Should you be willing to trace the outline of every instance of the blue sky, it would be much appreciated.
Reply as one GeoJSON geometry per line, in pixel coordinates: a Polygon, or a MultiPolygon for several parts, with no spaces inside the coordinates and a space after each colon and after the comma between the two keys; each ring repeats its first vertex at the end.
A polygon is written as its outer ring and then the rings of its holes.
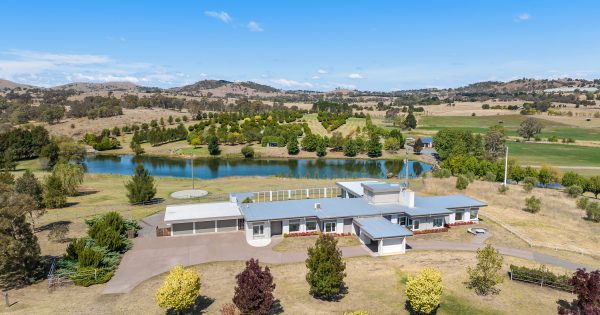
{"type": "Polygon", "coordinates": [[[600,44],[597,33],[600,28],[600,2],[582,1],[251,1],[21,1],[2,2],[0,12],[0,78],[46,86],[78,81],[130,81],[141,85],[167,87],[182,85],[204,79],[249,80],[289,89],[331,90],[337,87],[384,91],[402,89],[433,87],[454,87],[485,80],[508,80],[525,77],[540,78],[574,77],[587,79],[600,78],[600,44]]]}

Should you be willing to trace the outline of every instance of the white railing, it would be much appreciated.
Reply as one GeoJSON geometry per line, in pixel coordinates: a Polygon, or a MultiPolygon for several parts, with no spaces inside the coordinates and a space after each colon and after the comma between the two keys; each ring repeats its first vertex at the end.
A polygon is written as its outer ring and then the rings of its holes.
{"type": "Polygon", "coordinates": [[[253,192],[254,196],[253,197],[254,202],[267,202],[274,201],[295,200],[306,199],[329,198],[335,198],[341,196],[341,189],[336,186],[329,187],[308,188],[298,189],[276,190],[253,192]]]}

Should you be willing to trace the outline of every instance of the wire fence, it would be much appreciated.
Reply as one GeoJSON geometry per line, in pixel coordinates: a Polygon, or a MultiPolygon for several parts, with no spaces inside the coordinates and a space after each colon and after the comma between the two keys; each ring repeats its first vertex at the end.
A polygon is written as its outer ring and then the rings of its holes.
{"type": "Polygon", "coordinates": [[[61,271],[57,271],[56,266],[57,261],[59,257],[53,257],[52,261],[47,278],[48,284],[48,290],[51,291],[56,288],[64,286],[73,284],[79,280],[89,279],[93,278],[95,280],[100,276],[106,272],[106,270],[102,268],[87,269],[83,270],[69,272],[61,271]]]}
{"type": "Polygon", "coordinates": [[[563,282],[553,281],[549,279],[539,278],[522,274],[518,272],[511,270],[509,273],[510,279],[523,282],[540,285],[540,287],[549,287],[555,289],[562,290],[568,292],[573,293],[574,289],[572,286],[563,282]]]}

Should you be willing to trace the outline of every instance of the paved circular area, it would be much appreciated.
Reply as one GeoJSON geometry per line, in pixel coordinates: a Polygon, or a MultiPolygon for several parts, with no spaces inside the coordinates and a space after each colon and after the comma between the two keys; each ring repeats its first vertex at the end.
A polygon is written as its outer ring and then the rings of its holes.
{"type": "Polygon", "coordinates": [[[207,191],[198,189],[194,189],[196,190],[185,190],[173,192],[171,195],[172,198],[179,199],[187,199],[198,198],[206,196],[208,193],[207,191]]]}

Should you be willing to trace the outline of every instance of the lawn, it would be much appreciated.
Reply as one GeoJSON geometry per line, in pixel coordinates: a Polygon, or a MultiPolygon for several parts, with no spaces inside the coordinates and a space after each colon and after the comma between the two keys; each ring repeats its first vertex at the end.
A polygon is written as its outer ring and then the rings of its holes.
{"type": "MultiPolygon", "coordinates": [[[[424,267],[433,267],[441,271],[443,276],[444,292],[438,314],[551,314],[556,312],[556,301],[573,299],[571,294],[534,285],[510,281],[506,276],[499,295],[480,298],[462,284],[467,278],[466,267],[475,264],[475,253],[462,252],[414,251],[407,254],[382,258],[362,257],[347,259],[346,278],[347,292],[340,301],[324,301],[313,298],[308,292],[308,286],[305,280],[306,268],[304,263],[300,263],[270,266],[276,285],[274,296],[284,314],[340,314],[344,312],[362,309],[372,314],[408,314],[405,308],[406,297],[404,293],[407,276],[415,274],[424,267]]],[[[154,302],[154,294],[164,279],[164,274],[145,281],[128,294],[114,295],[102,295],[103,285],[88,287],[72,287],[60,288],[49,294],[45,283],[10,292],[11,302],[17,302],[10,310],[16,314],[54,314],[58,313],[137,314],[142,310],[144,314],[165,314],[154,302]]],[[[221,262],[192,266],[202,276],[201,296],[197,313],[217,314],[221,305],[231,302],[235,284],[235,275],[243,269],[243,262],[221,262]]],[[[512,264],[535,266],[527,261],[505,256],[503,267],[503,273],[512,264]]]]}
{"type": "MultiPolygon", "coordinates": [[[[505,128],[508,136],[518,136],[517,131],[521,122],[531,116],[515,115],[500,115],[498,116],[426,116],[419,118],[417,129],[436,130],[447,128],[458,128],[470,130],[477,133],[483,133],[487,132],[490,126],[501,124],[505,128]]],[[[540,135],[543,139],[553,136],[560,138],[573,138],[579,140],[600,140],[600,128],[596,127],[582,127],[585,123],[585,119],[581,117],[581,125],[577,126],[549,120],[546,119],[542,116],[532,116],[542,120],[544,127],[540,135]]]]}
{"type": "MultiPolygon", "coordinates": [[[[283,239],[283,240],[273,247],[273,250],[279,252],[291,252],[306,251],[308,247],[313,246],[318,237],[319,236],[303,236],[301,237],[288,237],[283,239]]],[[[358,237],[354,236],[341,236],[336,238],[339,247],[357,246],[361,244],[358,237]]]]}
{"type": "Polygon", "coordinates": [[[519,164],[527,164],[536,165],[547,164],[567,166],[585,166],[600,167],[600,147],[583,146],[559,144],[523,142],[515,142],[509,141],[507,144],[509,148],[509,156],[518,160],[519,164]]]}

